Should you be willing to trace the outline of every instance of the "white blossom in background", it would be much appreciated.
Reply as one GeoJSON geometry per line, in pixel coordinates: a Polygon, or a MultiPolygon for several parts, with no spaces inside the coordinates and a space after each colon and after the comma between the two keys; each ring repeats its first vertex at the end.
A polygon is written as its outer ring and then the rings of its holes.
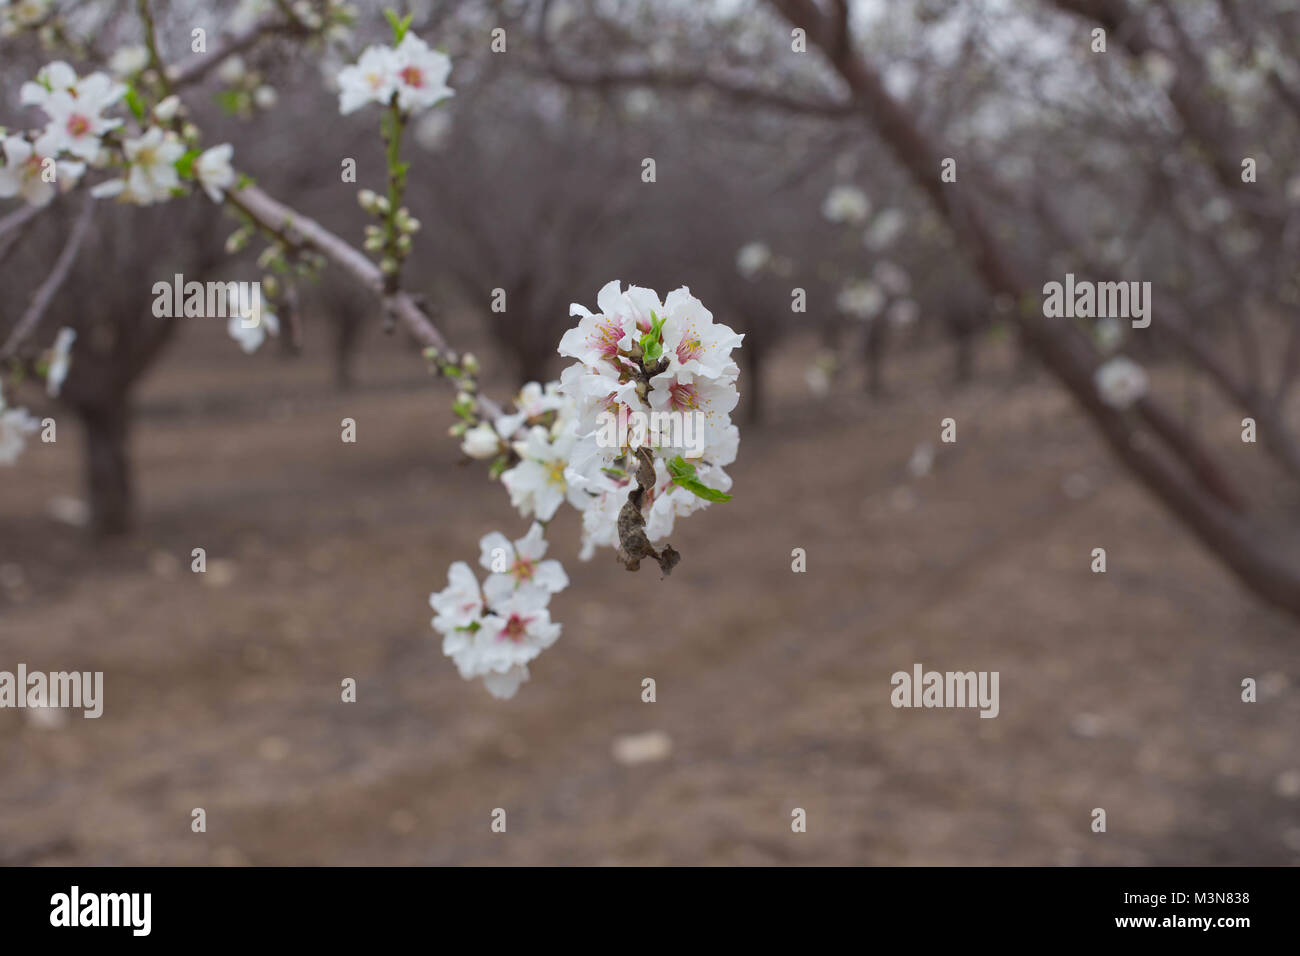
{"type": "Polygon", "coordinates": [[[264,308],[249,316],[233,315],[228,319],[227,330],[229,335],[238,343],[246,355],[257,351],[268,335],[279,335],[279,322],[277,316],[264,308]]]}
{"type": "Polygon", "coordinates": [[[856,280],[845,285],[837,295],[836,304],[840,311],[862,321],[870,321],[880,314],[886,303],[886,296],[877,284],[868,280],[856,280]]]}
{"type": "Polygon", "coordinates": [[[901,234],[906,225],[906,215],[900,210],[891,208],[882,211],[864,231],[863,236],[864,246],[873,251],[882,251],[894,243],[901,234]]]}
{"type": "Polygon", "coordinates": [[[858,225],[864,222],[870,214],[871,203],[864,191],[855,186],[842,184],[833,187],[825,198],[822,205],[822,215],[831,222],[858,225]]]}
{"type": "Polygon", "coordinates": [[[7,408],[3,395],[0,392],[0,465],[12,466],[25,447],[27,435],[34,433],[39,427],[39,421],[24,408],[7,408]]]}
{"type": "Polygon", "coordinates": [[[500,452],[502,447],[501,437],[494,426],[486,422],[482,422],[466,430],[462,439],[461,450],[470,458],[484,460],[495,458],[500,452]]]}
{"type": "Polygon", "coordinates": [[[47,393],[52,397],[58,397],[68,373],[71,359],[71,348],[77,337],[76,330],[65,326],[58,333],[52,348],[52,354],[47,373],[47,393]]]}
{"type": "Polygon", "coordinates": [[[11,0],[13,1],[0,6],[0,36],[10,36],[21,30],[35,26],[43,21],[53,7],[53,0],[11,0]]]}
{"type": "Polygon", "coordinates": [[[1147,393],[1148,381],[1147,374],[1141,366],[1124,356],[1118,356],[1101,365],[1095,373],[1095,382],[1100,398],[1108,405],[1117,409],[1127,409],[1147,393]]]}
{"type": "Polygon", "coordinates": [[[149,65],[150,59],[148,49],[142,45],[126,45],[115,51],[110,58],[109,63],[110,70],[116,77],[123,78],[130,77],[143,71],[149,65]]]}
{"type": "Polygon", "coordinates": [[[60,190],[66,191],[75,185],[85,170],[85,164],[55,159],[57,154],[48,136],[42,136],[33,144],[18,136],[10,136],[3,139],[4,164],[0,166],[0,198],[20,197],[33,206],[42,207],[48,204],[60,190]],[[55,183],[47,182],[44,173],[48,166],[47,161],[53,161],[55,183]]]}
{"type": "Polygon", "coordinates": [[[742,246],[738,251],[736,259],[737,269],[741,276],[747,279],[752,279],[770,263],[772,257],[770,248],[762,242],[754,241],[742,246]]]}
{"type": "Polygon", "coordinates": [[[223,85],[230,86],[238,86],[249,72],[245,63],[241,56],[235,55],[225,60],[217,67],[216,74],[223,85]]]}
{"type": "Polygon", "coordinates": [[[196,159],[193,167],[195,176],[203,190],[213,202],[221,203],[225,191],[235,185],[237,178],[231,162],[233,154],[233,146],[229,144],[221,144],[205,151],[196,159]]]}

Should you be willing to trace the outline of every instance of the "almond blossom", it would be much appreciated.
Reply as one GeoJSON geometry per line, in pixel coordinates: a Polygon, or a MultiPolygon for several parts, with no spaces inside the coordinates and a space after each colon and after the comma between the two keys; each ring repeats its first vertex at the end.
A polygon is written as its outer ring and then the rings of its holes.
{"type": "Polygon", "coordinates": [[[60,189],[66,191],[76,184],[86,169],[83,163],[56,160],[57,152],[48,134],[36,140],[34,144],[18,136],[9,136],[3,140],[5,164],[0,167],[0,198],[20,197],[33,206],[42,207],[48,204],[60,189]]]}
{"type": "Polygon", "coordinates": [[[483,584],[483,591],[490,603],[495,605],[517,590],[535,587],[552,594],[564,590],[568,585],[568,578],[558,560],[543,560],[548,547],[542,526],[534,522],[525,536],[512,544],[501,532],[491,532],[480,540],[480,565],[492,572],[483,584]],[[497,571],[503,562],[505,571],[497,571]]]}

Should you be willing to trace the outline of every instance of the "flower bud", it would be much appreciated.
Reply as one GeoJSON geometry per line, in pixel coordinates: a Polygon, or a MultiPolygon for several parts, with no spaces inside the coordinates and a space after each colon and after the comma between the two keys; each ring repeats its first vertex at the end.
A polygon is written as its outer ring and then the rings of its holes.
{"type": "Polygon", "coordinates": [[[466,353],[462,359],[461,365],[465,372],[470,375],[476,375],[480,367],[477,358],[471,353],[466,353]]]}
{"type": "Polygon", "coordinates": [[[153,114],[155,118],[160,122],[169,122],[176,117],[180,113],[182,104],[178,96],[172,95],[162,100],[154,107],[153,114]]]}

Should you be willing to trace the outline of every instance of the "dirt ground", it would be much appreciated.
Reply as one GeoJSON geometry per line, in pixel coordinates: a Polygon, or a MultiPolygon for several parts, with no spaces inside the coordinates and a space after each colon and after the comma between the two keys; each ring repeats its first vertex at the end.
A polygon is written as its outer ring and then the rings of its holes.
{"type": "Polygon", "coordinates": [[[990,352],[979,384],[951,391],[942,353],[915,355],[891,369],[895,394],[872,404],[850,376],[827,402],[812,398],[801,380],[808,350],[794,347],[773,369],[768,422],[743,429],[733,500],[681,521],[671,541],[684,557],[673,577],[623,571],[606,551],[586,565],[576,560],[577,516],[562,511],[551,546],[573,582],[551,605],[565,631],[514,700],[500,701],[459,678],[429,624],[428,598],[455,559],[475,560],[482,533],[526,529],[481,465],[458,467],[444,386],[428,384],[420,357],[372,334],[354,393],[333,390],[322,344],[288,365],[270,351],[246,359],[215,327],[192,328],[146,383],[135,440],[141,531],[132,541],[94,550],[82,530],[50,517],[51,499],[80,496],[78,434],[69,417],[56,445],[33,447],[0,481],[0,669],[104,671],[106,704],[102,719],[34,720],[27,711],[0,710],[0,863],[59,864],[1294,864],[1300,861],[1300,629],[1252,600],[1122,473],[1068,402],[1046,379],[1014,381],[1010,356],[990,352]],[[890,675],[917,662],[934,669],[1000,672],[1000,716],[981,720],[973,710],[892,708],[890,675]],[[617,738],[654,731],[672,740],[667,758],[629,766],[614,757],[617,738]],[[905,466],[919,442],[937,443],[941,418],[957,419],[958,443],[940,448],[931,474],[915,478],[905,466]],[[340,442],[340,418],[358,421],[358,444],[340,442]],[[1109,572],[1090,573],[1092,548],[1107,548],[1109,572]],[[207,549],[208,574],[190,573],[192,548],[207,549]],[[1243,677],[1259,681],[1259,702],[1240,702],[1243,677]],[[356,678],[358,702],[340,702],[342,678],[356,678]],[[791,549],[806,549],[807,573],[791,572],[791,549]],[[656,679],[657,702],[641,702],[642,678],[656,679]],[[206,810],[207,833],[190,832],[194,807],[206,810]],[[807,833],[791,832],[792,809],[807,811],[807,833]],[[1107,833],[1090,831],[1095,807],[1107,810],[1107,833]],[[507,810],[506,833],[490,830],[494,808],[507,810]]]}

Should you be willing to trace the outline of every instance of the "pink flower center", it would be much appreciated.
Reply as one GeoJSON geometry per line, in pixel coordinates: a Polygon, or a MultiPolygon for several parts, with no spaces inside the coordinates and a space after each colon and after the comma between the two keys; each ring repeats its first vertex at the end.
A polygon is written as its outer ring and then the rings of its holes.
{"type": "Polygon", "coordinates": [[[399,76],[403,83],[411,87],[420,88],[425,85],[424,75],[423,71],[414,66],[408,66],[400,71],[399,76]]]}
{"type": "Polygon", "coordinates": [[[79,114],[72,114],[67,121],[67,132],[74,137],[82,137],[86,135],[90,132],[92,124],[87,117],[79,114]]]}
{"type": "Polygon", "coordinates": [[[527,625],[530,619],[522,617],[516,613],[511,615],[500,633],[500,638],[518,643],[526,637],[527,631],[527,625]]]}
{"type": "Polygon", "coordinates": [[[510,572],[514,577],[520,581],[526,581],[531,580],[535,573],[536,569],[536,562],[522,558],[517,558],[510,572]]]}
{"type": "Polygon", "coordinates": [[[701,340],[698,338],[683,338],[676,350],[677,356],[680,361],[684,363],[692,359],[699,359],[704,353],[701,340]]]}
{"type": "Polygon", "coordinates": [[[614,319],[610,318],[601,323],[598,323],[593,337],[589,342],[605,356],[612,357],[617,356],[618,344],[624,334],[620,326],[614,319]]]}
{"type": "Polygon", "coordinates": [[[670,396],[670,404],[673,410],[693,410],[699,408],[699,394],[695,384],[673,383],[669,388],[670,396]]]}

